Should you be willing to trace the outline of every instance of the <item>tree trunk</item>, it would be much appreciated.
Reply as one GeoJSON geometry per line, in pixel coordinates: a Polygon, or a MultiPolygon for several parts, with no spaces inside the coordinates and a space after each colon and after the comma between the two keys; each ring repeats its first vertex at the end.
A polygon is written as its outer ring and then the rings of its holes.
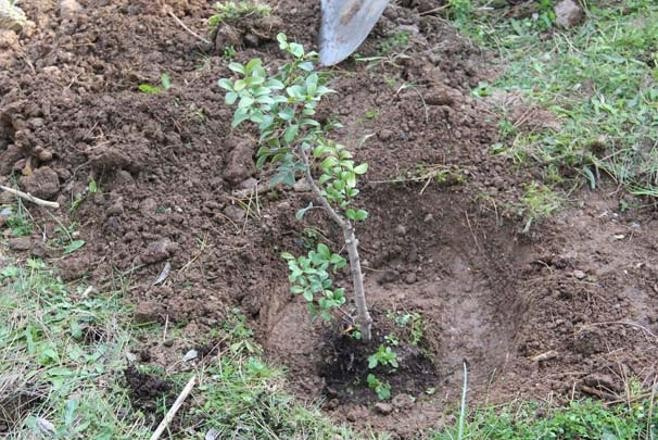
{"type": "Polygon", "coordinates": [[[357,308],[358,318],[358,322],[363,339],[368,342],[371,338],[371,331],[372,319],[369,313],[366,301],[365,292],[363,284],[363,277],[360,264],[360,260],[358,252],[358,241],[355,236],[353,225],[349,224],[343,227],[344,238],[348,253],[353,283],[354,299],[357,308]]]}

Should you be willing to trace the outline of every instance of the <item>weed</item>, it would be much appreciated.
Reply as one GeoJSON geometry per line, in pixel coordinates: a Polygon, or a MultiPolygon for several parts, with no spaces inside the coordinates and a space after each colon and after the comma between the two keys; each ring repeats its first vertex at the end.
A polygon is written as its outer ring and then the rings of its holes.
{"type": "Polygon", "coordinates": [[[220,24],[228,22],[235,22],[250,16],[257,16],[261,17],[271,15],[271,6],[255,1],[240,1],[236,2],[232,1],[227,1],[225,2],[217,2],[214,6],[216,12],[209,18],[208,23],[210,29],[212,30],[218,27],[220,24]]]}
{"type": "Polygon", "coordinates": [[[160,79],[160,85],[154,85],[146,83],[139,84],[138,89],[141,92],[147,94],[158,94],[171,88],[171,81],[170,77],[168,73],[162,73],[160,79]]]}
{"type": "Polygon", "coordinates": [[[367,377],[367,381],[368,387],[374,391],[377,395],[380,400],[386,400],[390,399],[391,395],[391,389],[390,384],[380,379],[374,374],[370,373],[367,377]]]}
{"type": "Polygon", "coordinates": [[[398,31],[389,36],[378,44],[378,52],[382,55],[389,55],[395,51],[398,51],[405,48],[409,46],[410,38],[410,33],[406,31],[398,31]]]}
{"type": "Polygon", "coordinates": [[[470,0],[448,0],[447,4],[448,6],[448,14],[450,18],[458,22],[464,22],[468,20],[471,16],[473,11],[473,6],[470,0]]]}
{"type": "Polygon", "coordinates": [[[397,355],[389,346],[383,344],[378,347],[378,351],[368,357],[368,369],[376,369],[379,365],[384,366],[388,366],[396,370],[399,367],[397,355]]]}
{"type": "Polygon", "coordinates": [[[15,237],[28,236],[32,233],[33,229],[32,223],[28,218],[28,214],[22,202],[18,200],[15,210],[10,207],[4,208],[9,214],[6,220],[6,224],[9,228],[11,232],[11,235],[15,237]]]}
{"type": "Polygon", "coordinates": [[[549,188],[534,182],[525,187],[524,195],[521,198],[521,204],[519,210],[519,214],[525,218],[525,226],[522,232],[526,233],[529,231],[532,224],[548,217],[556,211],[561,205],[561,200],[557,194],[549,188]]]}

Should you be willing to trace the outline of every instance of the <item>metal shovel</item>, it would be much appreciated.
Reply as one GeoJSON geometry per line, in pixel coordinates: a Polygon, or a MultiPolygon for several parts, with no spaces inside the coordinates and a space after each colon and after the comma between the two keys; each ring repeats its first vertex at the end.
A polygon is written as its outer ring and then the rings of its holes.
{"type": "Polygon", "coordinates": [[[320,64],[326,66],[337,64],[348,57],[361,45],[377,22],[390,0],[321,0],[322,17],[319,41],[320,53],[320,64]]]}

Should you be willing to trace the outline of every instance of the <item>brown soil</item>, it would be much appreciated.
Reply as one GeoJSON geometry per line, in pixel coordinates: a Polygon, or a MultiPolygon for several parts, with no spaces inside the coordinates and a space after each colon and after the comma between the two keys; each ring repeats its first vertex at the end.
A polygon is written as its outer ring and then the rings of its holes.
{"type": "MultiPolygon", "coordinates": [[[[337,136],[371,166],[360,199],[371,215],[359,231],[370,301],[378,311],[421,312],[425,323],[425,341],[438,379],[429,395],[427,382],[406,392],[386,415],[361,398],[325,408],[332,416],[388,431],[405,438],[439,422],[444,411],[458,402],[463,359],[468,360],[470,372],[469,398],[472,404],[499,402],[518,397],[560,400],[586,394],[609,399],[622,392],[629,377],[648,378],[657,373],[658,221],[654,210],[619,212],[616,196],[582,191],[574,204],[555,218],[535,226],[531,236],[518,233],[524,223],[513,212],[523,184],[532,178],[488,151],[497,138],[496,104],[472,99],[469,89],[496,74],[495,61],[460,37],[443,20],[403,7],[391,7],[360,52],[374,56],[388,37],[401,29],[411,32],[410,47],[374,63],[348,61],[336,69],[331,86],[338,92],[320,109],[325,118],[335,114],[346,126],[337,136]],[[424,178],[419,168],[449,171],[449,178],[437,182],[424,178]]],[[[64,205],[56,214],[63,223],[75,222],[86,246],[70,255],[37,242],[55,236],[56,223],[38,207],[28,206],[40,229],[29,243],[33,254],[56,258],[65,280],[87,277],[97,288],[110,289],[117,272],[136,281],[130,292],[141,321],[166,320],[205,333],[220,323],[229,307],[241,306],[271,360],[288,367],[291,388],[304,400],[326,396],[328,374],[321,369],[326,329],[310,321],[303,304],[288,293],[286,268],[278,256],[282,250],[302,251],[312,225],[339,248],[339,232],[317,213],[302,223],[294,219],[295,210],[308,204],[308,193],[259,193],[243,188],[259,176],[252,163],[255,142],[229,130],[230,113],[215,80],[230,73],[220,52],[189,35],[151,1],[80,0],[82,11],[62,20],[55,0],[22,4],[34,23],[16,39],[3,37],[0,67],[0,181],[14,175],[23,188],[64,205]],[[146,82],[157,84],[162,71],[171,75],[172,89],[152,96],[138,92],[137,85],[146,82]],[[152,285],[167,262],[172,266],[166,282],[152,285]],[[91,179],[98,183],[99,193],[86,192],[91,179]]],[[[283,0],[275,12],[279,19],[237,32],[244,43],[236,58],[241,62],[258,55],[274,67],[282,56],[270,38],[283,30],[293,39],[312,45],[318,22],[317,3],[283,0]]],[[[202,33],[213,2],[187,0],[168,2],[187,25],[202,33]]],[[[155,345],[143,358],[155,364],[161,358],[155,345]]],[[[551,126],[540,113],[534,126],[551,126]]]]}

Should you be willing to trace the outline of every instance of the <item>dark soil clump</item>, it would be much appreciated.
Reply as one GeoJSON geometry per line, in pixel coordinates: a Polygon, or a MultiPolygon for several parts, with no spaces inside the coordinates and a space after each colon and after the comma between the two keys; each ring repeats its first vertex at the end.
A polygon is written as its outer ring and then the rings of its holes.
{"type": "Polygon", "coordinates": [[[174,401],[176,397],[173,392],[173,387],[171,383],[152,374],[141,372],[132,364],[124,372],[124,376],[133,408],[141,411],[147,418],[151,425],[156,426],[164,415],[163,408],[168,408],[174,401]]]}
{"type": "Polygon", "coordinates": [[[401,329],[383,315],[373,310],[374,321],[372,339],[367,342],[352,337],[348,331],[328,331],[328,341],[322,350],[323,355],[318,374],[325,379],[326,386],[325,393],[329,399],[336,399],[341,403],[369,403],[376,402],[378,398],[374,391],[368,387],[367,375],[373,373],[378,379],[390,384],[392,395],[404,393],[412,396],[416,396],[434,387],[438,379],[437,370],[424,347],[412,344],[409,340],[398,336],[401,329]],[[391,348],[396,354],[399,367],[395,368],[380,365],[373,369],[369,368],[368,358],[383,345],[391,348]]]}

